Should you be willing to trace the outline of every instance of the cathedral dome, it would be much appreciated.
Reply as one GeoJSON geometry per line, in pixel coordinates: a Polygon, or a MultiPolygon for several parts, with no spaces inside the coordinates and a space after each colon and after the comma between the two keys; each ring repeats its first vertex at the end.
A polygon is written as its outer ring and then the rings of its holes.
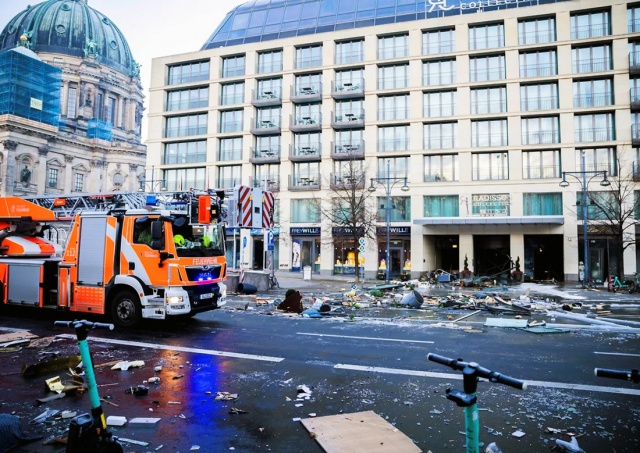
{"type": "Polygon", "coordinates": [[[49,0],[34,6],[30,6],[10,20],[0,35],[0,51],[13,48],[20,44],[37,53],[48,53],[69,55],[95,61],[112,68],[124,74],[136,77],[139,73],[139,66],[133,59],[128,43],[118,27],[106,16],[88,5],[88,0],[49,0]]]}

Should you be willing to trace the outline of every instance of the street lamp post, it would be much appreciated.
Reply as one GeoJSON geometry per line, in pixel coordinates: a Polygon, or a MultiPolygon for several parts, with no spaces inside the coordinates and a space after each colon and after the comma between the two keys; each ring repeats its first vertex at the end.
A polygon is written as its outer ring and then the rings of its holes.
{"type": "Polygon", "coordinates": [[[403,183],[401,190],[405,192],[409,190],[406,177],[401,178],[397,177],[390,177],[390,161],[387,159],[387,168],[386,177],[371,178],[371,181],[369,189],[370,192],[375,192],[376,188],[375,183],[384,187],[386,194],[386,203],[385,207],[386,221],[386,271],[385,280],[386,284],[389,284],[390,278],[390,269],[391,265],[390,260],[390,228],[391,190],[397,183],[401,182],[403,183]]]}
{"type": "Polygon", "coordinates": [[[164,179],[156,180],[155,177],[155,168],[156,167],[152,166],[151,176],[151,180],[149,184],[146,183],[146,174],[142,175],[139,180],[140,186],[137,192],[145,192],[147,188],[151,192],[155,192],[156,185],[160,184],[160,191],[165,191],[167,190],[164,179]]]}
{"type": "Polygon", "coordinates": [[[583,249],[584,271],[582,282],[583,287],[588,284],[589,274],[589,255],[588,232],[588,216],[587,193],[588,185],[592,179],[599,175],[604,176],[599,185],[605,187],[610,186],[610,182],[607,178],[607,170],[598,170],[586,171],[585,158],[584,149],[581,153],[581,159],[582,171],[570,172],[562,172],[563,178],[559,185],[564,188],[569,186],[569,183],[566,179],[566,175],[571,176],[577,180],[581,186],[581,204],[583,220],[583,249]],[[591,176],[587,181],[587,175],[591,176]]]}

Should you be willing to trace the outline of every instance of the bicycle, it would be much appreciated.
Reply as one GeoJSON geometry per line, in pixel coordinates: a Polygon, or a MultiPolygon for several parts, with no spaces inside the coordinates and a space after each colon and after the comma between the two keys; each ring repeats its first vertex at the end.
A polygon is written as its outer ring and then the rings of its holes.
{"type": "MultiPolygon", "coordinates": [[[[477,404],[477,398],[476,394],[478,381],[480,377],[485,378],[494,383],[499,383],[523,390],[527,387],[526,382],[519,380],[485,368],[474,362],[465,362],[460,359],[453,359],[431,353],[427,356],[428,360],[450,367],[455,370],[463,371],[463,383],[464,391],[457,390],[449,388],[446,391],[446,398],[456,403],[458,407],[463,407],[465,416],[466,453],[480,453],[479,433],[480,429],[479,414],[477,404]]],[[[490,451],[491,445],[486,451],[490,451]]]]}
{"type": "Polygon", "coordinates": [[[280,289],[280,286],[278,281],[274,274],[269,274],[269,289],[277,288],[280,289]]]}
{"type": "Polygon", "coordinates": [[[87,339],[89,330],[96,328],[106,328],[113,331],[114,324],[94,323],[84,320],[76,321],[55,321],[54,325],[75,328],[81,360],[84,366],[91,409],[91,414],[81,414],[72,419],[69,428],[66,453],[85,453],[90,451],[96,453],[123,453],[123,447],[107,428],[106,420],[101,405],[92,361],[87,339]]]}

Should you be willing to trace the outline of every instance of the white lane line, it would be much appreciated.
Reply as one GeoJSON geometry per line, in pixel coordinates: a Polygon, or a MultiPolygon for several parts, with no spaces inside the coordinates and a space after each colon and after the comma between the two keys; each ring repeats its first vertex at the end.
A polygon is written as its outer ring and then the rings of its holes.
{"type": "Polygon", "coordinates": [[[347,335],[321,334],[316,333],[297,332],[298,335],[303,335],[323,337],[347,338],[352,339],[372,340],[396,342],[415,343],[433,344],[433,341],[412,340],[402,339],[392,339],[376,337],[349,336],[347,335]]]}
{"type": "Polygon", "coordinates": [[[640,354],[623,353],[603,352],[594,351],[595,354],[608,355],[628,356],[633,357],[640,357],[640,354]]]}
{"type": "MultiPolygon", "coordinates": [[[[462,374],[432,372],[401,369],[378,367],[373,367],[345,364],[338,364],[333,368],[377,373],[427,377],[449,380],[462,380],[462,374]]],[[[611,387],[554,382],[546,381],[536,381],[524,380],[528,386],[532,386],[573,390],[579,390],[606,393],[640,396],[640,390],[611,387]]]]}
{"type": "MultiPolygon", "coordinates": [[[[166,345],[111,339],[91,337],[90,342],[98,342],[128,346],[140,347],[154,349],[187,352],[208,355],[227,357],[237,358],[260,361],[276,362],[280,362],[284,360],[284,358],[239,353],[213,350],[186,347],[166,345]]],[[[71,339],[76,339],[76,335],[62,334],[57,336],[59,337],[71,339]]]]}

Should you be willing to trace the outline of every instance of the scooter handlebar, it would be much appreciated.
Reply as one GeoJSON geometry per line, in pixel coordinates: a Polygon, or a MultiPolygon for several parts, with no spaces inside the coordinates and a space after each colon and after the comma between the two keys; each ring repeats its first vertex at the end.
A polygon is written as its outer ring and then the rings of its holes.
{"type": "Polygon", "coordinates": [[[611,378],[629,381],[636,383],[640,383],[640,370],[636,369],[628,370],[613,369],[599,368],[595,368],[594,371],[595,376],[600,377],[611,378]]]}
{"type": "Polygon", "coordinates": [[[474,368],[478,376],[485,378],[495,383],[499,383],[523,390],[527,388],[526,382],[514,378],[488,369],[480,366],[476,363],[472,362],[465,362],[460,359],[454,359],[431,353],[429,353],[427,357],[429,360],[449,367],[453,369],[461,371],[468,367],[474,368]]]}
{"type": "Polygon", "coordinates": [[[75,320],[73,321],[54,321],[54,325],[58,326],[62,326],[72,328],[76,328],[80,326],[84,326],[88,328],[105,328],[109,330],[114,330],[114,325],[109,323],[92,322],[85,320],[75,320]]]}

